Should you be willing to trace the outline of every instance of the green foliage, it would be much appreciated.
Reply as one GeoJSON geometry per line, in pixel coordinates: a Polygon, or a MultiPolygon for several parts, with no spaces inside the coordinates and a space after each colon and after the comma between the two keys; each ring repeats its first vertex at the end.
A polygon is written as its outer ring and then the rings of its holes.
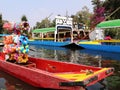
{"type": "Polygon", "coordinates": [[[98,7],[104,6],[102,4],[104,3],[100,0],[92,0],[91,3],[92,1],[92,5],[94,5],[94,9],[96,9],[98,7]]]}
{"type": "Polygon", "coordinates": [[[0,14],[0,33],[3,33],[3,27],[2,29],[3,25],[2,14],[0,14]]]}
{"type": "Polygon", "coordinates": [[[109,35],[114,39],[120,39],[120,28],[108,28],[110,29],[105,29],[105,35],[109,35]]]}
{"type": "Polygon", "coordinates": [[[120,12],[120,0],[105,0],[104,4],[102,5],[104,6],[106,11],[105,12],[106,17],[110,16],[108,19],[120,19],[120,14],[119,16],[120,12]],[[113,15],[111,15],[111,14],[112,14],[113,15]]]}
{"type": "Polygon", "coordinates": [[[47,18],[43,19],[41,22],[37,22],[35,28],[42,28],[55,27],[55,18],[52,22],[47,18]]]}
{"type": "Polygon", "coordinates": [[[90,18],[92,15],[92,13],[90,13],[88,8],[85,6],[84,6],[81,11],[78,11],[75,15],[71,15],[71,16],[73,19],[73,23],[77,24],[81,23],[85,25],[86,26],[90,26],[90,18]]]}
{"type": "MultiPolygon", "coordinates": [[[[24,14],[21,19],[21,21],[26,21],[27,23],[28,20],[26,16],[24,14]]],[[[27,36],[29,36],[28,30],[26,30],[21,33],[25,34],[27,36]]]]}
{"type": "Polygon", "coordinates": [[[26,16],[24,14],[21,19],[21,21],[28,21],[26,16]]]}
{"type": "Polygon", "coordinates": [[[94,6],[94,14],[92,18],[91,19],[91,23],[92,21],[91,25],[94,27],[99,23],[104,20],[119,19],[120,19],[120,14],[119,16],[120,10],[120,0],[103,0],[105,1],[99,0],[93,0],[91,1],[94,6]],[[101,11],[97,12],[95,11],[98,9],[100,9],[101,7],[101,11]],[[105,17],[102,21],[102,18],[99,16],[105,16],[105,17]],[[104,8],[104,12],[100,13],[102,10],[103,12],[102,8],[104,8]],[[99,19],[101,18],[101,20],[99,19]]]}
{"type": "Polygon", "coordinates": [[[104,15],[106,16],[106,19],[120,19],[120,14],[119,16],[120,10],[120,0],[106,0],[103,2],[99,0],[92,0],[92,4],[94,5],[94,10],[98,5],[99,7],[101,2],[101,6],[105,7],[105,11],[104,15]]]}

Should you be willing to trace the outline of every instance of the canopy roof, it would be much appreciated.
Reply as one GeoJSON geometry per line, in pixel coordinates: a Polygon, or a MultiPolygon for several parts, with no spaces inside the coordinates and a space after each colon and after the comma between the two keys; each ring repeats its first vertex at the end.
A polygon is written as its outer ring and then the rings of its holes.
{"type": "Polygon", "coordinates": [[[95,27],[100,28],[113,28],[120,27],[120,19],[117,19],[115,20],[104,21],[100,23],[95,27]]]}
{"type": "Polygon", "coordinates": [[[54,32],[56,30],[55,27],[50,27],[52,28],[46,28],[36,29],[31,32],[35,33],[41,33],[54,32]]]}

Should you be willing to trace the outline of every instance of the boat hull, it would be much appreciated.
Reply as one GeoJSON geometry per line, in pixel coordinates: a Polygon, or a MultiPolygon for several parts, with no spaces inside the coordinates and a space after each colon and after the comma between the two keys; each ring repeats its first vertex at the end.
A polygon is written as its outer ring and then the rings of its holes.
{"type": "Polygon", "coordinates": [[[53,46],[65,46],[70,44],[70,42],[60,42],[48,41],[43,41],[35,40],[33,41],[29,41],[29,44],[32,45],[40,45],[53,46]]]}
{"type": "Polygon", "coordinates": [[[120,53],[120,45],[102,45],[96,44],[98,45],[94,44],[79,44],[79,46],[87,49],[96,50],[105,51],[109,52],[113,52],[120,53]]]}
{"type": "Polygon", "coordinates": [[[79,90],[84,87],[86,87],[92,85],[105,78],[113,74],[113,68],[103,68],[88,66],[76,64],[64,62],[55,61],[51,60],[47,60],[38,58],[29,57],[29,64],[25,65],[17,64],[5,61],[4,56],[6,55],[2,53],[0,53],[0,70],[2,70],[19,79],[33,86],[41,88],[59,89],[70,90],[79,90]],[[91,70],[95,73],[88,73],[84,71],[87,70],[91,70]]]}

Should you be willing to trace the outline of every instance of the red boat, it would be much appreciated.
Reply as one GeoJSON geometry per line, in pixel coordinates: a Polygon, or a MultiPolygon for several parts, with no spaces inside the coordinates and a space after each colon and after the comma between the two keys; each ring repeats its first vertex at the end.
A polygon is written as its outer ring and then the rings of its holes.
{"type": "Polygon", "coordinates": [[[113,68],[102,68],[90,66],[83,65],[70,63],[66,62],[62,62],[53,60],[49,60],[38,58],[29,57],[29,61],[28,64],[24,65],[13,63],[9,62],[5,60],[5,54],[1,52],[0,55],[0,70],[2,70],[19,79],[27,83],[36,87],[43,88],[55,89],[70,90],[79,90],[88,86],[92,85],[96,83],[113,74],[114,70],[113,68]]]}

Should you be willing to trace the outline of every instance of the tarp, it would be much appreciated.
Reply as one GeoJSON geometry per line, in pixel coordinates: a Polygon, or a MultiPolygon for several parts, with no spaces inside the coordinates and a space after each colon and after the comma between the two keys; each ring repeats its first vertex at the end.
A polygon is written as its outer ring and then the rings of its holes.
{"type": "Polygon", "coordinates": [[[31,32],[35,33],[41,33],[54,32],[56,30],[55,27],[50,27],[52,28],[46,28],[36,29],[31,32]]]}
{"type": "Polygon", "coordinates": [[[95,27],[100,28],[113,28],[120,27],[120,19],[117,19],[115,20],[104,21],[100,23],[95,27]]]}

